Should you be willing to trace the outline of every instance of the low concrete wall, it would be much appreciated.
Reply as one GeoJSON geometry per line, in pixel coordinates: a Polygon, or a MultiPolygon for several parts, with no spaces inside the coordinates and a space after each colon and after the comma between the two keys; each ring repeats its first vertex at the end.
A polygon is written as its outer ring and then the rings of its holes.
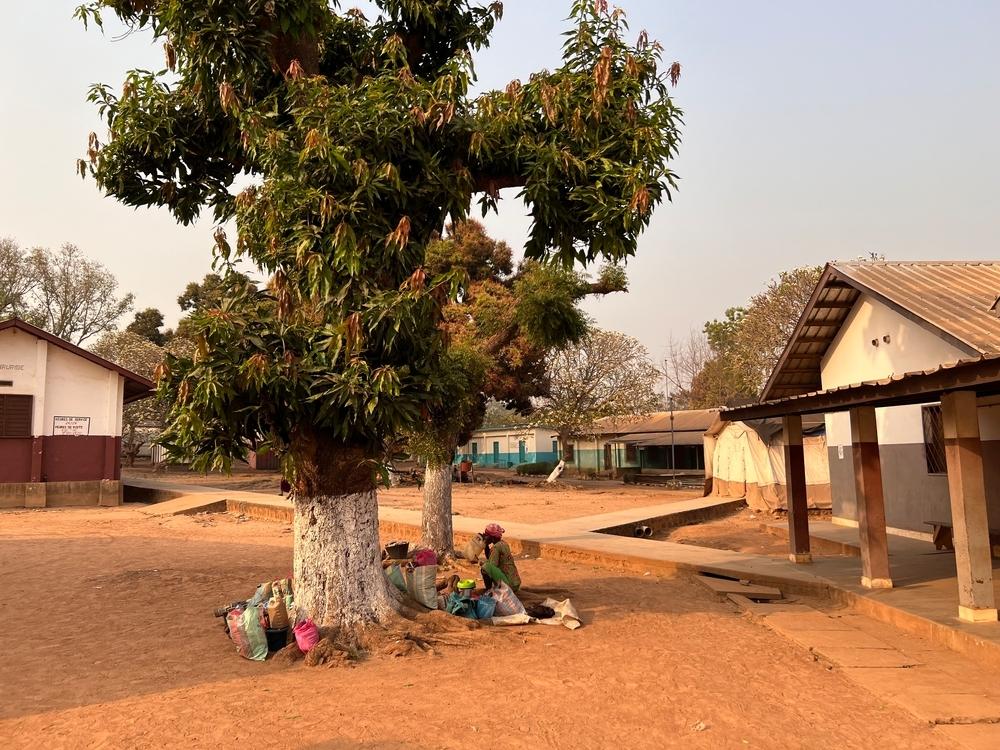
{"type": "Polygon", "coordinates": [[[119,506],[123,501],[121,481],[116,480],[90,480],[80,481],[26,483],[0,483],[0,508],[32,508],[55,507],[96,506],[119,506]]]}
{"type": "Polygon", "coordinates": [[[630,521],[628,523],[595,530],[601,533],[632,537],[637,526],[648,526],[656,534],[672,528],[703,522],[723,517],[739,511],[747,506],[745,501],[741,498],[734,500],[665,515],[630,521]]]}

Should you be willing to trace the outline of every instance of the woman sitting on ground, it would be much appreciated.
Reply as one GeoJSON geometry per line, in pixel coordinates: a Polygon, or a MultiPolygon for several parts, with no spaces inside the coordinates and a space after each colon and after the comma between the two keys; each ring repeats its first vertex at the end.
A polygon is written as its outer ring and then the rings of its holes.
{"type": "Polygon", "coordinates": [[[520,588],[521,582],[514,559],[513,555],[508,544],[502,540],[502,536],[505,531],[498,523],[489,523],[484,532],[486,562],[480,567],[486,589],[492,588],[500,582],[505,582],[515,593],[520,588]]]}

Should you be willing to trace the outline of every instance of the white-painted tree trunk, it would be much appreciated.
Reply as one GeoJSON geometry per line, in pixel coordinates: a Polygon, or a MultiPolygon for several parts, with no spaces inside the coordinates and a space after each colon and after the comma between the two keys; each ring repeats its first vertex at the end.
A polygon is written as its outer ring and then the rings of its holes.
{"type": "Polygon", "coordinates": [[[437,465],[429,462],[426,467],[424,477],[422,523],[422,544],[440,554],[452,553],[454,542],[452,516],[452,471],[450,463],[437,465]]]}
{"type": "Polygon", "coordinates": [[[381,567],[377,499],[376,491],[371,489],[351,494],[310,497],[295,496],[294,592],[298,609],[303,607],[320,627],[333,626],[350,627],[387,621],[396,611],[397,600],[381,567]]]}

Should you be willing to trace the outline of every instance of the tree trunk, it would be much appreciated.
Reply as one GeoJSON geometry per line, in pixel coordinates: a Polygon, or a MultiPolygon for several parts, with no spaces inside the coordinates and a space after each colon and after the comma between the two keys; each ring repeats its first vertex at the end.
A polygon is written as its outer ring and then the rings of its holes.
{"type": "Polygon", "coordinates": [[[453,552],[452,493],[452,474],[451,463],[439,463],[428,461],[425,471],[423,494],[422,529],[422,544],[440,554],[447,554],[453,552]]]}
{"type": "Polygon", "coordinates": [[[377,498],[373,469],[362,447],[343,443],[322,434],[301,430],[293,437],[292,450],[296,469],[294,507],[294,587],[297,606],[303,608],[319,626],[351,629],[370,624],[388,622],[398,610],[399,599],[391,588],[381,566],[377,498]]]}
{"type": "Polygon", "coordinates": [[[297,606],[305,609],[318,625],[351,628],[355,626],[388,621],[396,611],[396,599],[391,592],[380,562],[377,496],[375,488],[350,494],[304,497],[297,493],[294,498],[295,511],[294,586],[297,606]]]}

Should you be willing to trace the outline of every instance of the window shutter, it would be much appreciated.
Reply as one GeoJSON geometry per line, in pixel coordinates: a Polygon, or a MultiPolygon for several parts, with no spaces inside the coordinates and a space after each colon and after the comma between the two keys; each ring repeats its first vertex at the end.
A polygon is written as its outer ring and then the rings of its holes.
{"type": "Polygon", "coordinates": [[[0,396],[0,437],[31,437],[31,429],[33,397],[29,395],[21,395],[5,394],[0,396]]]}

